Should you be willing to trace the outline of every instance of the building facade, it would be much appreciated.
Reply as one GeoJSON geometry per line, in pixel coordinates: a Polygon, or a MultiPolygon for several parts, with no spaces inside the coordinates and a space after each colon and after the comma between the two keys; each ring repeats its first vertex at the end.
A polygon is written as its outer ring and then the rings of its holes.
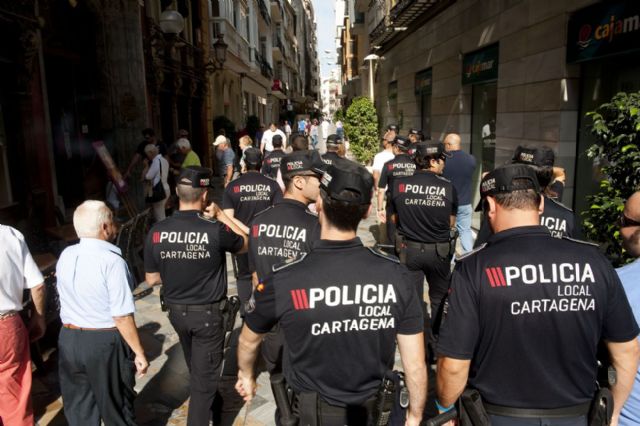
{"type": "MultiPolygon", "coordinates": [[[[597,168],[583,153],[592,142],[584,115],[619,91],[637,91],[640,87],[640,64],[637,53],[640,30],[640,4],[632,0],[599,2],[592,0],[560,0],[549,2],[530,0],[497,1],[459,0],[419,1],[415,0],[357,1],[353,3],[355,12],[364,13],[368,36],[367,54],[376,53],[374,86],[375,102],[382,126],[396,122],[405,132],[411,127],[420,128],[434,140],[440,140],[449,132],[461,133],[465,150],[472,153],[482,165],[479,174],[507,161],[517,145],[548,146],[556,151],[556,163],[567,171],[567,182],[563,202],[579,212],[585,209],[585,196],[596,189],[598,176],[597,168]]],[[[343,84],[353,82],[347,77],[343,76],[343,84]]]]}

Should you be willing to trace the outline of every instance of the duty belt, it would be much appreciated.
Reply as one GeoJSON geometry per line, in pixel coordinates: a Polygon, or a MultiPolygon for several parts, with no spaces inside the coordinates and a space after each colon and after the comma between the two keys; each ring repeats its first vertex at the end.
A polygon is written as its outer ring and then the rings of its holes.
{"type": "Polygon", "coordinates": [[[436,245],[439,244],[449,244],[449,241],[433,242],[422,242],[414,241],[404,238],[403,243],[407,248],[416,249],[422,249],[423,247],[436,245]]]}
{"type": "Polygon", "coordinates": [[[535,409],[517,408],[494,405],[484,402],[485,410],[490,414],[500,416],[523,418],[566,418],[577,417],[587,415],[590,409],[592,401],[577,405],[553,409],[535,409]]]}
{"type": "Polygon", "coordinates": [[[222,301],[218,301],[213,303],[207,304],[180,304],[166,303],[166,307],[170,310],[173,310],[183,312],[201,312],[212,311],[218,309],[222,301]]]}

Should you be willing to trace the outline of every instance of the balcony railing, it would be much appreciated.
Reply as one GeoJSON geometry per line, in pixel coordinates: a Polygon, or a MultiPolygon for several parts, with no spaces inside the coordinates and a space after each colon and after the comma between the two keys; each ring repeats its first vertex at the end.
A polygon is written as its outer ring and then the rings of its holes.
{"type": "Polygon", "coordinates": [[[256,63],[260,69],[263,76],[269,79],[273,78],[273,70],[271,66],[266,59],[259,51],[255,50],[254,55],[255,53],[255,59],[256,63]]]}
{"type": "Polygon", "coordinates": [[[266,0],[257,0],[260,12],[260,13],[267,24],[269,27],[271,24],[271,20],[269,12],[269,10],[265,1],[266,0]]]}

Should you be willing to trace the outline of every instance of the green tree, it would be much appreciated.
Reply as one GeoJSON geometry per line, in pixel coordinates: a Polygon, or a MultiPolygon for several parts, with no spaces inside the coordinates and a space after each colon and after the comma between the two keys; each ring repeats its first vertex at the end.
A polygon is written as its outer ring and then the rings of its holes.
{"type": "Polygon", "coordinates": [[[601,170],[604,178],[600,183],[600,189],[597,194],[587,197],[591,207],[583,213],[585,235],[591,240],[600,244],[613,264],[617,266],[625,263],[630,260],[622,248],[617,221],[624,207],[624,201],[634,192],[640,189],[640,92],[628,94],[620,92],[612,98],[610,102],[603,104],[594,111],[586,113],[592,120],[591,132],[598,141],[587,150],[588,157],[598,161],[603,165],[601,170]]]}
{"type": "Polygon", "coordinates": [[[349,142],[350,149],[359,162],[366,164],[370,162],[379,149],[378,124],[378,119],[375,108],[371,101],[366,97],[356,97],[348,108],[344,120],[344,128],[346,136],[349,142]]]}
{"type": "Polygon", "coordinates": [[[344,121],[345,117],[345,113],[343,109],[341,108],[340,108],[336,110],[333,116],[333,120],[335,124],[337,122],[340,121],[344,121]]]}

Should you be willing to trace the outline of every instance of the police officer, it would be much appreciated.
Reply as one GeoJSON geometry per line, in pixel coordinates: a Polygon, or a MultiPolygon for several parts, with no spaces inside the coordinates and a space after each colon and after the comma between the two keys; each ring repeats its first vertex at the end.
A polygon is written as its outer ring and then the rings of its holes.
{"type": "MultiPolygon", "coordinates": [[[[445,166],[445,161],[448,156],[442,143],[428,143],[422,142],[416,145],[415,159],[417,170],[413,176],[394,179],[391,189],[391,220],[396,222],[398,230],[397,252],[402,263],[406,264],[410,271],[416,271],[414,283],[419,296],[419,300],[423,300],[424,277],[428,281],[431,316],[436,319],[442,301],[449,287],[450,279],[451,261],[455,248],[455,220],[458,202],[455,189],[450,181],[441,176],[445,166]]],[[[428,318],[425,310],[425,320],[428,318]]]]}
{"type": "MultiPolygon", "coordinates": [[[[248,235],[249,231],[248,226],[255,215],[269,207],[282,198],[282,193],[276,181],[260,174],[259,170],[262,166],[262,154],[258,148],[247,148],[244,153],[244,158],[246,173],[235,180],[226,187],[223,195],[222,204],[223,211],[228,217],[238,219],[240,228],[248,235]]],[[[248,261],[248,253],[235,256],[237,271],[237,282],[238,296],[241,302],[241,309],[244,309],[244,304],[249,300],[252,291],[251,276],[248,261]]]]}
{"type": "Polygon", "coordinates": [[[394,179],[401,177],[411,176],[415,172],[416,166],[413,160],[408,154],[410,143],[408,139],[398,136],[393,140],[393,150],[395,157],[384,165],[378,182],[377,207],[378,218],[382,223],[386,222],[388,239],[389,237],[391,244],[395,244],[395,225],[391,220],[387,220],[391,204],[390,201],[390,192],[394,179]],[[386,209],[385,206],[385,194],[387,199],[386,209]]]}
{"type": "Polygon", "coordinates": [[[387,372],[393,368],[396,337],[399,346],[410,396],[407,425],[419,425],[426,396],[426,373],[422,329],[422,316],[416,293],[407,283],[407,270],[395,259],[363,246],[356,233],[360,220],[366,217],[370,208],[373,182],[372,176],[363,168],[354,164],[333,166],[324,174],[317,203],[323,239],[316,242],[309,254],[275,267],[273,276],[265,281],[262,291],[256,293],[256,310],[248,315],[240,337],[238,381],[235,388],[248,401],[254,396],[256,387],[253,367],[262,335],[279,321],[286,340],[287,362],[284,369],[286,380],[295,393],[299,410],[300,424],[342,425],[367,424],[370,408],[387,372]]]}
{"type": "Polygon", "coordinates": [[[408,151],[409,156],[413,158],[414,158],[417,145],[421,140],[419,134],[419,130],[415,129],[416,128],[411,128],[408,133],[407,138],[409,139],[410,145],[408,151]]]}
{"type": "Polygon", "coordinates": [[[274,148],[264,159],[261,171],[262,174],[276,180],[278,170],[279,170],[281,160],[285,153],[282,148],[282,137],[279,135],[274,135],[272,142],[274,148]]]}
{"type": "Polygon", "coordinates": [[[329,166],[335,163],[349,161],[351,161],[340,156],[339,152],[344,145],[344,142],[342,138],[335,134],[332,134],[327,137],[326,147],[327,151],[322,157],[322,161],[329,166]]]}
{"type": "MultiPolygon", "coordinates": [[[[545,200],[544,206],[544,210],[540,217],[540,223],[545,226],[550,230],[552,236],[559,238],[565,236],[575,238],[575,217],[573,211],[565,206],[555,199],[549,186],[553,180],[554,174],[554,162],[555,156],[553,151],[547,147],[537,148],[529,148],[518,146],[515,151],[511,162],[514,164],[523,164],[529,166],[535,171],[542,194],[545,200]]],[[[491,234],[491,230],[487,218],[484,216],[474,247],[477,247],[486,242],[491,234]]],[[[475,210],[479,212],[482,208],[480,203],[475,210]]]]}
{"type": "MultiPolygon", "coordinates": [[[[318,151],[296,151],[282,158],[281,171],[285,186],[284,198],[273,206],[256,215],[252,222],[249,237],[249,268],[253,275],[254,288],[271,274],[274,265],[310,252],[312,243],[320,238],[320,229],[317,215],[308,210],[308,205],[315,202],[319,192],[320,176],[325,168],[318,151]]],[[[265,338],[262,353],[268,371],[272,373],[281,370],[283,335],[276,329],[265,338]]]]}
{"type": "MultiPolygon", "coordinates": [[[[615,401],[613,425],[633,384],[639,353],[636,337],[639,331],[626,296],[615,272],[596,246],[566,238],[553,238],[548,228],[540,225],[539,216],[547,200],[541,197],[535,172],[529,167],[518,164],[501,167],[487,174],[481,181],[482,204],[494,233],[482,247],[463,256],[456,265],[438,343],[438,406],[441,411],[449,410],[467,385],[480,394],[492,425],[587,425],[587,415],[596,391],[597,342],[605,340],[618,375],[611,390],[615,401]]],[[[474,413],[483,415],[481,408],[474,413]]],[[[593,407],[600,409],[599,401],[593,407]]]]}
{"type": "Polygon", "coordinates": [[[224,337],[222,316],[227,293],[226,252],[240,254],[247,249],[247,238],[238,225],[213,203],[207,209],[206,214],[212,219],[207,219],[202,215],[212,174],[210,169],[192,166],[182,170],[176,188],[179,201],[179,210],[170,217],[154,225],[147,236],[144,254],[146,281],[149,285],[163,284],[165,304],[169,312],[169,319],[179,338],[190,373],[190,384],[191,396],[187,424],[195,426],[208,425],[211,417],[211,409],[218,385],[219,370],[222,360],[224,337]]]}

